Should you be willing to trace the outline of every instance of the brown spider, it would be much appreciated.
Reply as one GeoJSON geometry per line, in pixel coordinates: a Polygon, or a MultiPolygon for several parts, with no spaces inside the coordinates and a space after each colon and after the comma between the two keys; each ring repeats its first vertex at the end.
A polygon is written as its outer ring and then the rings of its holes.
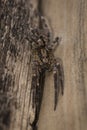
{"type": "Polygon", "coordinates": [[[40,109],[42,98],[44,85],[45,77],[45,72],[48,71],[53,71],[54,80],[55,96],[54,110],[56,110],[56,108],[58,100],[58,96],[61,88],[61,92],[63,96],[64,84],[64,76],[62,62],[60,58],[55,59],[54,54],[53,55],[55,49],[59,43],[60,39],[59,37],[56,37],[54,41],[52,43],[51,39],[51,35],[48,30],[40,28],[34,28],[36,29],[31,29],[30,35],[31,39],[30,44],[31,42],[31,56],[32,74],[31,91],[32,106],[33,109],[35,109],[35,117],[32,123],[30,121],[30,123],[35,130],[36,130],[36,125],[39,115],[40,109]]]}

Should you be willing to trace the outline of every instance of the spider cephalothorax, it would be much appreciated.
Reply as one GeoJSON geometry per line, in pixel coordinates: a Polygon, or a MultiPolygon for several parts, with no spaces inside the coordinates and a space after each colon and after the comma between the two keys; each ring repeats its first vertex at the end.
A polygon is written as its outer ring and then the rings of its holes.
{"type": "Polygon", "coordinates": [[[35,61],[39,63],[40,67],[46,70],[47,68],[47,70],[51,70],[53,67],[54,62],[55,60],[54,56],[53,51],[56,46],[56,42],[58,45],[59,41],[59,38],[57,37],[55,41],[54,40],[52,44],[51,41],[49,33],[46,33],[42,31],[44,30],[36,29],[34,30],[32,30],[33,37],[32,35],[31,39],[32,39],[31,45],[32,51],[31,49],[32,59],[32,63],[35,61]]]}

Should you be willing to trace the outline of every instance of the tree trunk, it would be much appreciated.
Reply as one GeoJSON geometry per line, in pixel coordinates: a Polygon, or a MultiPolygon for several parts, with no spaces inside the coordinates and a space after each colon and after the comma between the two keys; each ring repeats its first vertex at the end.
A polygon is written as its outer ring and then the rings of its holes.
{"type": "MultiPolygon", "coordinates": [[[[87,128],[87,84],[86,80],[87,76],[87,43],[86,45],[87,39],[86,35],[87,31],[87,1],[85,0],[44,0],[42,2],[42,10],[44,15],[48,20],[52,28],[54,36],[58,36],[62,38],[60,45],[57,49],[55,53],[56,57],[60,57],[63,62],[65,78],[65,88],[63,97],[60,96],[59,103],[56,111],[54,112],[53,108],[54,102],[53,104],[54,96],[53,79],[51,74],[46,77],[45,86],[43,98],[38,126],[38,130],[86,130],[87,128]]],[[[30,130],[29,121],[29,102],[31,83],[31,78],[30,55],[30,51],[28,39],[29,31],[28,33],[29,22],[28,1],[22,0],[25,2],[18,4],[19,0],[15,0],[15,2],[11,2],[10,0],[1,0],[0,11],[1,29],[0,32],[0,109],[1,107],[0,114],[0,130],[30,130]],[[17,6],[21,4],[21,6],[17,6]]],[[[32,0],[37,9],[38,4],[38,0],[32,0]]]]}

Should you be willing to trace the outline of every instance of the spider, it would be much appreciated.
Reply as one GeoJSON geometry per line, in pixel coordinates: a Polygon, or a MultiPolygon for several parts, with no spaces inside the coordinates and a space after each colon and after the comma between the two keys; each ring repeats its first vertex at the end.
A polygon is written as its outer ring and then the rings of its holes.
{"type": "Polygon", "coordinates": [[[54,55],[54,51],[59,44],[60,38],[58,37],[57,36],[53,42],[51,39],[51,34],[49,30],[48,31],[46,24],[46,29],[41,28],[37,28],[31,29],[30,35],[31,39],[30,44],[31,42],[31,58],[32,74],[31,89],[30,96],[31,94],[32,103],[32,107],[35,111],[35,116],[33,122],[32,120],[32,124],[30,121],[31,126],[36,130],[36,124],[38,120],[39,116],[40,109],[42,98],[44,86],[45,77],[46,73],[46,71],[48,72],[53,71],[54,83],[55,92],[54,105],[54,110],[56,110],[57,103],[58,101],[58,96],[61,89],[61,93],[63,96],[64,90],[64,76],[62,60],[59,58],[55,58],[54,55]]]}

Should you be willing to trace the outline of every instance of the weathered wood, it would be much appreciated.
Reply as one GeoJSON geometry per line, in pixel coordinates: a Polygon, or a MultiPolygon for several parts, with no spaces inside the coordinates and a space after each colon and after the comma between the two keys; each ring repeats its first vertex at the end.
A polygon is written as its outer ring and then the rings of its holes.
{"type": "MultiPolygon", "coordinates": [[[[34,10],[33,9],[31,13],[30,6],[32,5],[26,1],[17,0],[15,1],[5,0],[1,0],[0,11],[0,25],[1,29],[0,36],[0,130],[4,130],[8,129],[15,130],[19,129],[24,130],[22,129],[30,130],[29,126],[29,106],[30,88],[30,76],[29,76],[31,71],[30,62],[29,34],[30,24],[31,23],[30,18],[31,17],[34,10]],[[27,6],[28,4],[29,6],[29,7],[27,6]]],[[[38,0],[35,2],[36,1],[31,1],[31,4],[35,7],[35,11],[37,9],[38,1],[38,0]]],[[[32,24],[35,19],[36,21],[36,26],[38,26],[38,18],[34,17],[34,19],[32,19],[32,24]]],[[[32,117],[33,115],[35,113],[32,113],[32,117]]]]}

